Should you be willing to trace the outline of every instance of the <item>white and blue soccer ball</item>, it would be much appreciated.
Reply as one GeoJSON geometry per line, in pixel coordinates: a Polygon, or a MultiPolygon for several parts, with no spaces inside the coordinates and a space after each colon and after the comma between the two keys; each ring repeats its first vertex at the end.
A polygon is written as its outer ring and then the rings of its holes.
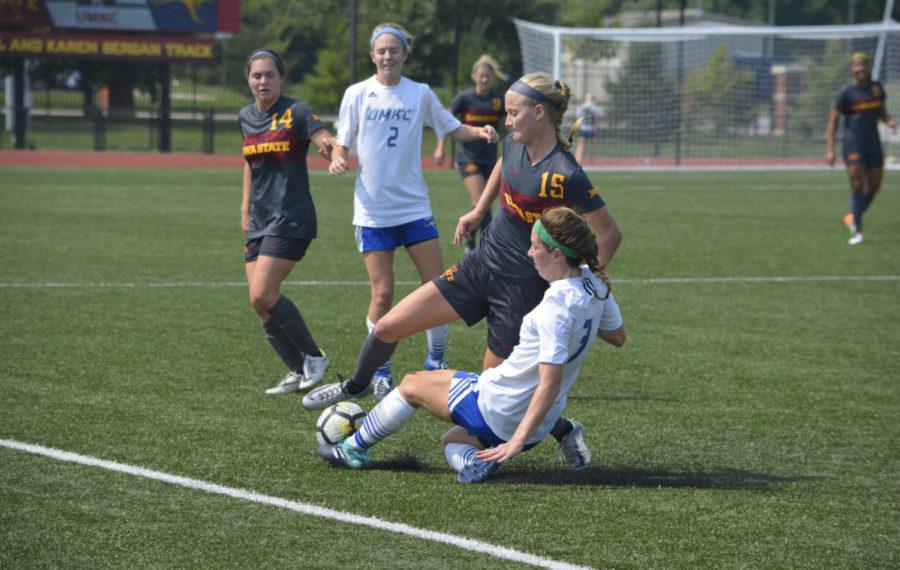
{"type": "Polygon", "coordinates": [[[357,404],[345,401],[333,405],[323,410],[316,423],[316,437],[320,445],[337,445],[356,431],[362,424],[366,416],[366,411],[357,404]]]}

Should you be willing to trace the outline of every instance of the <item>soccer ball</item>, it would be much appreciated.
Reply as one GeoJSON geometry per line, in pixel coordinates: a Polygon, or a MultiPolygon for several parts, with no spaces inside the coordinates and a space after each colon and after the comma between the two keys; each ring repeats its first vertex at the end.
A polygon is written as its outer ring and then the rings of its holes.
{"type": "Polygon", "coordinates": [[[323,410],[316,423],[316,437],[320,445],[337,445],[356,431],[362,424],[366,416],[365,410],[353,402],[340,402],[323,410]]]}

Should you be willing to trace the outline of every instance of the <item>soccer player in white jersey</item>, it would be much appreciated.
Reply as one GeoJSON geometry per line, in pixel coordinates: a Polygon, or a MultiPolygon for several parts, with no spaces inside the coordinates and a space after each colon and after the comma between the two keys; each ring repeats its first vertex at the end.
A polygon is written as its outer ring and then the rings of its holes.
{"type": "MultiPolygon", "coordinates": [[[[403,64],[411,53],[412,37],[401,25],[386,22],[375,27],[370,42],[372,60],[376,67],[375,75],[348,88],[343,97],[338,120],[336,142],[329,171],[335,176],[348,172],[347,156],[351,146],[356,143],[359,165],[355,183],[354,218],[357,246],[362,255],[370,281],[371,296],[366,323],[370,333],[379,319],[388,312],[393,304],[395,278],[393,268],[394,250],[405,246],[424,284],[442,273],[444,268],[437,230],[421,168],[422,129],[424,125],[433,128],[439,138],[447,136],[462,142],[481,139],[493,143],[500,137],[492,126],[474,127],[462,124],[445,109],[430,87],[402,76],[403,64]]],[[[427,330],[429,348],[424,367],[429,370],[447,368],[444,358],[447,341],[448,325],[444,324],[427,330]]],[[[375,398],[381,400],[393,386],[389,360],[374,375],[375,398]]]]}
{"type": "Polygon", "coordinates": [[[357,469],[367,466],[369,449],[378,442],[402,428],[421,406],[437,418],[456,424],[442,438],[443,453],[461,483],[476,483],[488,478],[506,461],[537,444],[548,435],[563,411],[582,364],[598,337],[615,346],[623,346],[626,336],[623,321],[606,276],[598,265],[596,239],[585,219],[569,207],[556,207],[544,211],[540,220],[534,224],[528,253],[540,275],[550,283],[543,299],[522,321],[519,343],[503,363],[480,374],[451,370],[423,371],[407,375],[397,389],[388,394],[367,416],[360,430],[337,446],[320,446],[320,456],[337,465],[357,469]]]}

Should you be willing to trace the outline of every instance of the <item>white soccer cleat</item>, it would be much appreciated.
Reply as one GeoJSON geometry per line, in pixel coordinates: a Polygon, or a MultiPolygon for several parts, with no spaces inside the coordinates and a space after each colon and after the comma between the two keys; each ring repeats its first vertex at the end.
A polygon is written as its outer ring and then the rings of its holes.
{"type": "Polygon", "coordinates": [[[584,439],[584,428],[582,424],[575,420],[568,420],[573,425],[573,429],[569,433],[558,442],[558,446],[572,470],[579,470],[587,468],[591,465],[591,451],[587,446],[584,439]]]}
{"type": "Polygon", "coordinates": [[[374,392],[374,396],[375,400],[380,402],[382,400],[388,395],[393,388],[393,379],[392,375],[389,374],[385,375],[377,375],[373,378],[374,392]]]}
{"type": "Polygon", "coordinates": [[[304,360],[303,371],[305,378],[300,385],[300,389],[305,389],[317,384],[323,379],[326,370],[329,364],[329,358],[322,350],[322,356],[318,357],[306,355],[304,360]]]}
{"type": "Polygon", "coordinates": [[[864,237],[862,232],[856,232],[848,241],[848,245],[857,245],[863,243],[864,237]]]}
{"type": "Polygon", "coordinates": [[[265,394],[280,394],[296,392],[302,389],[306,379],[302,372],[290,371],[276,386],[266,390],[265,394]]]}
{"type": "Polygon", "coordinates": [[[302,406],[308,410],[315,410],[322,409],[342,401],[362,398],[372,392],[372,384],[370,384],[364,389],[360,393],[354,394],[349,391],[350,380],[337,375],[339,382],[321,386],[312,390],[305,395],[302,400],[302,406]]]}

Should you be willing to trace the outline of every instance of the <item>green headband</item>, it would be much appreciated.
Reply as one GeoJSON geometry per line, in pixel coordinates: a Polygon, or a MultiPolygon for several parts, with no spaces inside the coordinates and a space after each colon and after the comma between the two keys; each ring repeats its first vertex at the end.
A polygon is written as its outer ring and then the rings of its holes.
{"type": "Polygon", "coordinates": [[[569,247],[563,244],[553,237],[541,223],[540,219],[538,219],[533,226],[534,231],[544,243],[560,250],[568,257],[579,261],[582,257],[569,247]]]}

